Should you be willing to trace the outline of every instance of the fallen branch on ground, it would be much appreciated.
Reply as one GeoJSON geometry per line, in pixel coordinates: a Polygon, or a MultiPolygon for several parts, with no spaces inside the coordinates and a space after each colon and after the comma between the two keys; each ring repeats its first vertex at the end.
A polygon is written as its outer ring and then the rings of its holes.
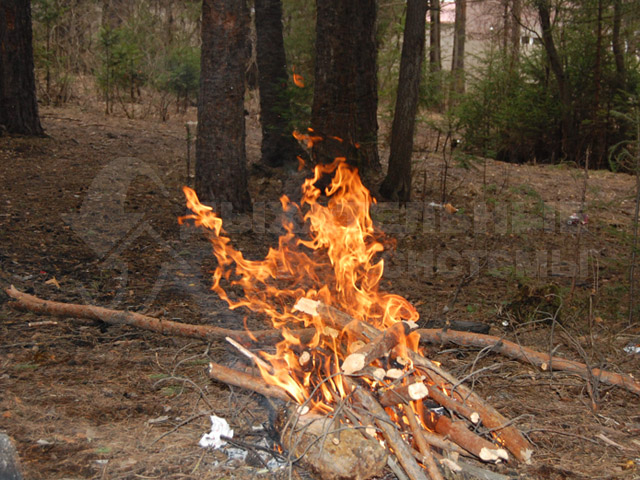
{"type": "MultiPolygon", "coordinates": [[[[35,313],[63,317],[81,318],[100,321],[116,325],[127,325],[165,335],[172,335],[200,339],[208,341],[224,340],[227,336],[239,341],[249,341],[253,339],[263,342],[272,343],[282,339],[279,330],[274,329],[258,331],[233,330],[209,325],[197,325],[160,319],[134,312],[116,310],[90,305],[73,304],[46,300],[21,292],[12,286],[4,291],[16,301],[9,304],[14,308],[20,310],[26,310],[35,313]]],[[[309,329],[311,335],[314,329],[309,329]]]]}
{"type": "Polygon", "coordinates": [[[640,396],[640,383],[629,375],[620,374],[596,368],[589,369],[585,364],[540,352],[534,350],[495,336],[450,330],[434,329],[420,329],[416,331],[420,334],[421,341],[436,344],[454,344],[460,346],[471,346],[481,348],[491,347],[491,351],[499,353],[510,358],[534,365],[544,370],[551,368],[555,371],[563,371],[577,374],[586,380],[590,380],[590,374],[601,382],[610,385],[620,386],[632,393],[640,396]]]}
{"type": "MultiPolygon", "coordinates": [[[[4,291],[16,301],[9,303],[13,308],[30,311],[38,314],[98,320],[111,324],[122,324],[156,332],[165,335],[173,335],[201,339],[207,341],[222,340],[228,336],[239,341],[255,341],[273,343],[282,339],[280,331],[275,329],[255,331],[243,331],[227,329],[208,325],[196,325],[159,319],[134,312],[119,311],[96,306],[64,303],[46,300],[21,292],[12,286],[4,291]]],[[[434,344],[451,344],[484,348],[488,346],[495,352],[517,360],[535,365],[544,370],[551,364],[555,371],[565,371],[576,374],[585,379],[589,380],[589,368],[581,363],[546,354],[494,336],[459,331],[438,329],[420,329],[415,331],[420,334],[421,341],[434,344]]],[[[640,383],[631,376],[594,368],[590,373],[602,383],[624,388],[630,392],[640,396],[640,383]]],[[[334,319],[344,327],[352,320],[342,312],[338,312],[325,306],[321,311],[326,312],[333,310],[334,319]]],[[[293,331],[300,338],[305,334],[313,335],[314,328],[293,331]]]]}

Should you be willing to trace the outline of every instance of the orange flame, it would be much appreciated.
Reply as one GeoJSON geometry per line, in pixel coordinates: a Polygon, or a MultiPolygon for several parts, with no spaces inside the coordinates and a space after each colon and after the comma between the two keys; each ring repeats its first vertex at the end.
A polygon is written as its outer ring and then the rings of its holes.
{"type": "MultiPolygon", "coordinates": [[[[233,247],[222,226],[222,221],[210,207],[200,203],[194,191],[184,186],[188,207],[194,213],[179,220],[189,219],[211,231],[211,240],[218,265],[213,274],[213,290],[234,309],[242,307],[269,317],[274,327],[281,329],[284,340],[278,344],[274,354],[260,353],[272,369],[260,367],[263,378],[268,382],[282,387],[300,404],[312,398],[312,406],[322,411],[330,411],[332,402],[346,395],[340,374],[340,363],[349,352],[348,345],[340,346],[338,339],[349,337],[348,333],[338,332],[324,325],[321,318],[296,311],[293,306],[301,297],[317,300],[341,310],[358,320],[368,322],[379,328],[386,328],[401,320],[417,321],[418,313],[404,297],[380,291],[379,284],[383,274],[384,262],[378,255],[384,250],[380,239],[382,235],[374,226],[369,211],[373,198],[361,182],[356,169],[347,165],[342,157],[330,164],[315,166],[313,177],[303,181],[301,202],[298,206],[283,195],[281,202],[284,211],[298,217],[308,232],[304,239],[295,237],[293,220],[283,221],[285,232],[279,239],[277,248],[271,248],[263,260],[249,260],[233,247]],[[324,192],[327,198],[321,198],[322,192],[315,185],[323,174],[333,174],[332,181],[324,192]],[[293,331],[302,327],[314,327],[315,333],[311,339],[301,340],[293,331]],[[300,359],[303,352],[314,351],[312,360],[301,366],[300,359]],[[240,288],[242,295],[231,294],[240,288]]],[[[412,337],[408,343],[412,349],[417,342],[412,337]]]]}
{"type": "Polygon", "coordinates": [[[302,75],[295,73],[295,67],[296,66],[292,67],[292,75],[293,81],[296,86],[300,88],[304,88],[305,87],[305,83],[304,78],[302,75]]]}
{"type": "Polygon", "coordinates": [[[300,87],[298,88],[303,88],[305,85],[303,76],[295,73],[293,75],[293,80],[296,86],[300,87]]]}

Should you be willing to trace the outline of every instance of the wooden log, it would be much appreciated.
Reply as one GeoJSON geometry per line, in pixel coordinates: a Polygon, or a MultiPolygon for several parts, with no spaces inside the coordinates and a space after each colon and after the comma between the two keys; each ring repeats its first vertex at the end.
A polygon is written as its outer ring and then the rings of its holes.
{"type": "MultiPolygon", "coordinates": [[[[169,335],[196,338],[207,341],[222,340],[227,337],[246,342],[255,340],[259,342],[274,343],[282,339],[280,331],[275,329],[256,331],[244,331],[227,329],[208,325],[196,325],[160,319],[134,312],[114,310],[96,306],[64,303],[41,299],[35,296],[24,293],[12,286],[4,291],[16,301],[9,304],[16,309],[30,311],[37,314],[43,314],[62,317],[69,317],[95,320],[116,325],[127,325],[165,335],[169,335]]],[[[316,331],[312,329],[301,329],[295,333],[302,335],[311,335],[316,331]]]]}
{"type": "Polygon", "coordinates": [[[424,430],[418,421],[411,405],[406,404],[402,406],[412,432],[414,440],[422,456],[421,461],[426,467],[431,480],[444,480],[432,454],[431,450],[423,434],[424,430]]]}
{"type": "Polygon", "coordinates": [[[480,415],[467,405],[455,399],[454,397],[447,395],[436,387],[434,386],[428,389],[428,396],[435,401],[441,406],[453,411],[468,419],[475,424],[479,423],[480,415]]]}
{"type": "MultiPolygon", "coordinates": [[[[49,301],[19,291],[12,286],[4,291],[16,301],[9,303],[13,308],[47,315],[91,319],[119,325],[124,324],[166,335],[180,336],[208,341],[220,340],[227,336],[240,341],[251,341],[273,343],[282,340],[281,332],[275,329],[254,331],[245,331],[233,330],[207,325],[196,325],[164,320],[132,312],[112,310],[101,307],[49,301]]],[[[567,371],[588,379],[589,371],[586,365],[532,350],[497,337],[449,330],[431,329],[421,329],[416,331],[420,334],[421,341],[438,344],[451,343],[459,345],[480,347],[493,346],[493,350],[510,358],[536,365],[543,369],[548,369],[550,365],[557,371],[567,371]]],[[[621,387],[640,397],[640,383],[631,376],[594,368],[590,372],[604,384],[621,387]]],[[[318,306],[315,314],[326,315],[338,325],[346,326],[352,319],[347,315],[317,301],[318,306]]],[[[316,330],[312,328],[291,331],[300,338],[311,338],[316,330]]],[[[378,331],[372,326],[365,324],[361,331],[368,339],[374,338],[378,331]]]]}
{"type": "Polygon", "coordinates": [[[436,432],[451,439],[455,443],[459,445],[485,462],[496,462],[510,459],[506,450],[498,447],[467,429],[465,423],[461,421],[454,421],[444,415],[440,415],[435,424],[435,428],[436,432]]]}
{"type": "Polygon", "coordinates": [[[209,365],[209,377],[214,380],[255,392],[267,397],[280,399],[286,402],[294,401],[285,390],[278,386],[267,384],[264,379],[238,370],[229,368],[219,364],[211,362],[209,365]]]}
{"type": "Polygon", "coordinates": [[[398,322],[380,333],[374,339],[346,357],[342,364],[341,369],[345,374],[349,375],[357,372],[368,366],[375,360],[390,352],[394,347],[404,340],[410,329],[408,325],[403,322],[398,322]]]}

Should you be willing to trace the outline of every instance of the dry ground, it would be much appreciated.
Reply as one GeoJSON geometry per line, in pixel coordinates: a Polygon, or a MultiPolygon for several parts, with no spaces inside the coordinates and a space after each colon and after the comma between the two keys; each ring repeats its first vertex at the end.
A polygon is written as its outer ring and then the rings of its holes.
{"type": "MultiPolygon", "coordinates": [[[[491,332],[535,348],[640,377],[640,356],[624,353],[625,344],[640,341],[638,311],[628,323],[628,273],[634,184],[632,176],[590,171],[586,189],[582,171],[566,166],[523,166],[477,161],[466,169],[453,165],[447,176],[447,200],[460,210],[454,216],[423,204],[440,203],[442,153],[433,153],[434,136],[423,132],[416,146],[415,204],[402,211],[391,205],[376,206],[375,215],[382,227],[399,240],[395,252],[388,253],[388,270],[382,287],[411,299],[427,324],[447,319],[476,320],[491,324],[491,332]],[[566,224],[570,215],[579,210],[584,190],[588,222],[582,227],[566,224]]],[[[243,312],[230,312],[208,289],[208,272],[213,264],[206,240],[196,231],[178,226],[176,218],[185,212],[181,187],[185,181],[185,121],[194,119],[194,111],[164,123],[151,119],[132,119],[103,115],[98,107],[86,105],[41,110],[48,139],[0,138],[0,287],[12,285],[46,298],[133,310],[184,321],[242,328],[243,312]]],[[[270,408],[257,396],[208,381],[204,368],[210,360],[229,364],[238,357],[226,347],[78,320],[57,320],[57,324],[37,324],[48,319],[12,310],[3,295],[0,299],[0,427],[15,439],[27,479],[272,478],[258,462],[229,459],[223,452],[202,450],[197,444],[212,412],[229,420],[241,441],[252,444],[268,434],[253,429],[269,422],[270,408]]],[[[501,471],[523,478],[640,478],[640,399],[624,391],[560,373],[548,373],[486,352],[429,345],[429,354],[460,378],[482,369],[469,377],[476,389],[527,433],[536,448],[533,465],[501,467],[501,471]]],[[[257,205],[252,224],[239,218],[229,229],[237,246],[252,256],[263,254],[276,238],[273,203],[295,175],[254,170],[250,190],[257,205]]],[[[259,152],[257,121],[254,113],[248,117],[250,157],[255,160],[259,152]]]]}

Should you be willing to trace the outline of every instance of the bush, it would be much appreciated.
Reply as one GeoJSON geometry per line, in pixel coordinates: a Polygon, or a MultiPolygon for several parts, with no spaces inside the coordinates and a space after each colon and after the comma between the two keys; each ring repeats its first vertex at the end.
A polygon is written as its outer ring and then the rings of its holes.
{"type": "Polygon", "coordinates": [[[133,29],[126,27],[116,28],[101,28],[99,34],[99,43],[102,48],[101,57],[101,64],[97,74],[98,85],[105,96],[108,112],[111,112],[114,98],[122,101],[123,92],[127,92],[132,102],[140,93],[140,88],[146,83],[146,76],[142,65],[143,55],[133,29]]]}
{"type": "Polygon", "coordinates": [[[200,72],[200,48],[188,46],[180,46],[172,50],[165,59],[164,68],[154,83],[159,90],[169,92],[175,95],[178,106],[184,111],[191,104],[197,100],[199,90],[200,72]]]}
{"type": "Polygon", "coordinates": [[[503,160],[521,162],[532,160],[546,161],[553,159],[553,145],[560,141],[560,114],[558,106],[545,78],[540,78],[538,65],[541,59],[534,56],[520,66],[511,66],[508,60],[498,55],[490,55],[484,60],[484,67],[477,77],[471,80],[467,91],[455,108],[454,114],[458,119],[466,148],[484,156],[494,157],[503,160]]]}

